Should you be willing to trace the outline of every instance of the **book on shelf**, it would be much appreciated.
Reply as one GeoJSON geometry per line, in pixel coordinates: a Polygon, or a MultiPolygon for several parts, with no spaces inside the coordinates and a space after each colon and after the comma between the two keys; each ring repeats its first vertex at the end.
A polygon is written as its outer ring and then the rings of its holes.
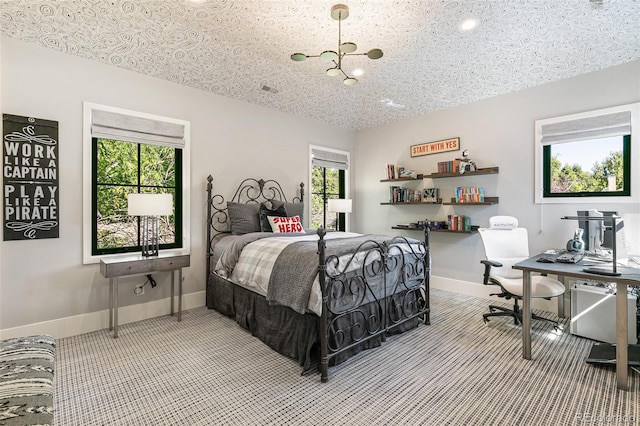
{"type": "Polygon", "coordinates": [[[459,173],[460,161],[458,160],[453,160],[449,161],[437,162],[437,169],[439,174],[454,173],[459,173]]]}
{"type": "Polygon", "coordinates": [[[471,203],[484,202],[484,189],[481,187],[457,187],[455,194],[455,199],[457,203],[471,203]]]}
{"type": "Polygon", "coordinates": [[[469,216],[461,215],[452,215],[454,214],[448,216],[448,229],[458,231],[471,231],[472,227],[471,226],[471,220],[469,216]]]}
{"type": "Polygon", "coordinates": [[[386,173],[386,179],[397,179],[398,177],[398,172],[400,168],[404,167],[393,164],[387,164],[385,165],[386,173]]]}
{"type": "Polygon", "coordinates": [[[398,186],[390,186],[390,193],[389,202],[394,203],[400,203],[407,202],[405,203],[421,202],[422,198],[421,191],[407,188],[403,188],[398,186]]]}

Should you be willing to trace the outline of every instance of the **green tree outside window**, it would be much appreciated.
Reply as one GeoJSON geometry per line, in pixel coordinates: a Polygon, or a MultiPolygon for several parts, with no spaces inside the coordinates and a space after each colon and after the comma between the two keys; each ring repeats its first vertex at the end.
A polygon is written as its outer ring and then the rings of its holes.
{"type": "Polygon", "coordinates": [[[345,194],[345,174],[344,170],[333,169],[324,167],[314,166],[312,172],[311,205],[311,216],[310,227],[317,228],[321,226],[331,229],[336,229],[336,221],[338,221],[338,230],[345,231],[344,214],[336,214],[327,210],[328,200],[332,198],[344,198],[345,194]]]}
{"type": "Polygon", "coordinates": [[[174,199],[174,214],[168,217],[159,217],[159,240],[161,249],[180,247],[181,241],[181,205],[181,178],[182,150],[174,148],[156,145],[134,143],[116,140],[93,138],[93,185],[92,189],[93,201],[92,251],[94,255],[136,251],[140,250],[141,234],[140,217],[127,216],[127,196],[131,193],[171,193],[174,199]]]}
{"type": "MultiPolygon", "coordinates": [[[[609,151],[609,154],[600,161],[593,161],[590,166],[572,161],[574,155],[578,158],[578,152],[590,150],[588,144],[596,141],[584,141],[574,142],[568,145],[574,154],[567,158],[563,158],[563,154],[557,153],[554,145],[545,146],[543,151],[544,161],[544,177],[545,181],[544,192],[544,197],[563,196],[580,196],[584,197],[595,196],[617,196],[630,194],[630,136],[617,137],[619,149],[609,151]]],[[[610,142],[616,146],[616,141],[610,142]]]]}

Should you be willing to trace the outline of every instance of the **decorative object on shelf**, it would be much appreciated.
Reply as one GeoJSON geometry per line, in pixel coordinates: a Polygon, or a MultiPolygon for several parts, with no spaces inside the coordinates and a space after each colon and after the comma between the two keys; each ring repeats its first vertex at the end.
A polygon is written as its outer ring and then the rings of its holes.
{"type": "Polygon", "coordinates": [[[341,31],[341,22],[349,17],[349,7],[343,4],[336,4],[331,9],[331,17],[338,22],[338,48],[337,52],[332,50],[326,50],[318,55],[307,55],[303,53],[295,53],[290,56],[293,61],[303,61],[307,58],[318,57],[323,60],[332,62],[335,66],[326,70],[327,75],[333,77],[341,74],[345,75],[344,84],[350,86],[359,83],[357,79],[346,74],[342,67],[342,61],[345,56],[366,56],[370,59],[380,59],[383,55],[383,50],[376,48],[372,49],[365,53],[354,53],[357,49],[357,45],[352,42],[342,42],[341,31]]]}
{"type": "Polygon", "coordinates": [[[149,194],[135,193],[128,195],[128,215],[133,216],[141,216],[142,224],[142,256],[147,257],[154,256],[158,256],[159,251],[158,228],[158,216],[171,215],[173,212],[173,198],[171,194],[149,194]]]}
{"type": "Polygon", "coordinates": [[[415,179],[417,175],[418,174],[414,171],[403,168],[405,167],[400,167],[398,171],[398,178],[401,179],[415,179]]]}
{"type": "Polygon", "coordinates": [[[352,199],[328,199],[328,211],[336,213],[336,230],[338,230],[338,213],[352,213],[352,199]]]}
{"type": "Polygon", "coordinates": [[[423,175],[411,170],[406,169],[404,166],[391,164],[385,164],[385,172],[386,180],[411,180],[422,179],[423,175]]]}
{"type": "Polygon", "coordinates": [[[58,122],[37,118],[3,114],[3,158],[4,230],[3,235],[4,241],[59,238],[59,226],[58,213],[59,209],[58,150],[58,122]]]}
{"type": "Polygon", "coordinates": [[[422,200],[423,202],[430,203],[438,203],[439,201],[439,189],[437,188],[424,188],[424,194],[422,200]]]}
{"type": "Polygon", "coordinates": [[[430,229],[447,229],[447,222],[445,221],[432,221],[427,219],[426,221],[427,225],[430,229]]]}
{"type": "Polygon", "coordinates": [[[460,148],[460,137],[455,137],[457,138],[453,138],[437,141],[414,145],[410,146],[410,153],[411,157],[414,157],[439,153],[444,152],[459,150],[460,148]]]}
{"type": "Polygon", "coordinates": [[[474,161],[468,158],[469,152],[466,148],[462,153],[462,158],[456,158],[456,161],[458,161],[458,171],[461,175],[468,171],[477,171],[477,167],[474,161]]]}

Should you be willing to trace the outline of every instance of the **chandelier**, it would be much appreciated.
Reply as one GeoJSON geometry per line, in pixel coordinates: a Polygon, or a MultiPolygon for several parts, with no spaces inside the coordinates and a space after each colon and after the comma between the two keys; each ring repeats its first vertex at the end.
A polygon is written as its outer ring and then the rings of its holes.
{"type": "Polygon", "coordinates": [[[376,48],[372,49],[365,53],[354,53],[357,49],[357,45],[352,42],[342,42],[341,33],[341,22],[349,17],[349,7],[343,4],[336,4],[331,9],[331,17],[338,21],[338,47],[337,51],[330,50],[326,50],[318,55],[307,55],[303,53],[295,53],[291,55],[291,59],[298,62],[303,61],[307,58],[313,58],[318,57],[322,60],[333,63],[333,67],[327,69],[326,74],[333,77],[335,76],[344,75],[345,79],[343,80],[344,84],[351,86],[357,83],[357,79],[348,75],[342,68],[342,62],[345,56],[364,55],[371,59],[380,59],[383,55],[383,50],[376,48]]]}

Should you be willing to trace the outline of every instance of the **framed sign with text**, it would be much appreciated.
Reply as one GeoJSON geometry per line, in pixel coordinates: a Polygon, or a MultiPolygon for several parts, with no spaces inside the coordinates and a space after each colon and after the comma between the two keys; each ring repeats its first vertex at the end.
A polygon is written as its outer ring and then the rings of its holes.
{"type": "Polygon", "coordinates": [[[54,121],[13,115],[3,114],[3,231],[4,241],[55,238],[59,238],[58,149],[58,122],[54,121]]]}
{"type": "Polygon", "coordinates": [[[439,153],[443,152],[459,150],[460,148],[460,137],[455,137],[457,138],[453,138],[437,141],[414,145],[410,146],[410,153],[411,157],[414,157],[439,153]]]}

